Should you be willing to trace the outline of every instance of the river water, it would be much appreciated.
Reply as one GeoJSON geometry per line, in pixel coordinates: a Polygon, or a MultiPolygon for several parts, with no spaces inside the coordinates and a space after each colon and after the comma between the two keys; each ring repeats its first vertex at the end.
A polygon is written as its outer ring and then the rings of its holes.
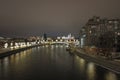
{"type": "Polygon", "coordinates": [[[82,58],[77,56],[78,55],[73,55],[69,54],[66,50],[66,47],[63,45],[44,45],[46,46],[41,46],[26,50],[19,53],[14,54],[10,56],[0,59],[0,80],[120,80],[120,75],[114,73],[110,71],[99,66],[98,66],[92,62],[89,62],[82,58]]]}

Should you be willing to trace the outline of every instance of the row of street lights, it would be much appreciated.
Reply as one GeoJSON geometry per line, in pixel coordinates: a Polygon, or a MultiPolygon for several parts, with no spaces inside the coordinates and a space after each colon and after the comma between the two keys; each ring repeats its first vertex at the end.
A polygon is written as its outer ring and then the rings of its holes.
{"type": "Polygon", "coordinates": [[[6,42],[4,45],[4,48],[16,49],[19,48],[27,47],[35,45],[41,43],[39,42],[14,42],[16,43],[11,42],[9,46],[9,43],[6,42]]]}

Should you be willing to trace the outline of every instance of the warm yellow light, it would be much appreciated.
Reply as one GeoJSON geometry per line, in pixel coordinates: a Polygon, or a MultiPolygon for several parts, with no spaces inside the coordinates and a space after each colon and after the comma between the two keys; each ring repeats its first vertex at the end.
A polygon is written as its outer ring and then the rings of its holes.
{"type": "Polygon", "coordinates": [[[56,42],[58,41],[57,39],[56,42]]]}
{"type": "Polygon", "coordinates": [[[5,43],[4,46],[4,48],[8,48],[8,43],[5,43]]]}

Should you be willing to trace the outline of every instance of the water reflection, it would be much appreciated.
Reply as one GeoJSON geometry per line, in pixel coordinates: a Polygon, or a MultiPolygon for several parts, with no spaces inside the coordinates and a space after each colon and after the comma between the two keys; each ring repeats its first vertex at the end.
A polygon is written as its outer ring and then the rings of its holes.
{"type": "Polygon", "coordinates": [[[85,59],[78,57],[80,56],[74,55],[70,55],[66,50],[65,46],[61,45],[45,45],[47,46],[42,46],[38,47],[23,51],[19,53],[14,54],[8,57],[6,57],[2,59],[0,59],[0,80],[20,80],[57,80],[119,80],[120,78],[120,76],[113,73],[105,69],[98,66],[91,62],[85,60],[85,59]],[[10,78],[13,77],[12,79],[10,78]],[[59,78],[56,78],[57,77],[59,78]]]}
{"type": "Polygon", "coordinates": [[[85,64],[86,64],[85,60],[79,57],[80,56],[75,56],[76,62],[78,65],[76,65],[80,68],[78,68],[82,74],[83,73],[85,72],[85,64]]]}
{"type": "Polygon", "coordinates": [[[117,80],[117,76],[111,72],[109,72],[105,75],[105,79],[108,80],[117,80]]]}
{"type": "Polygon", "coordinates": [[[95,80],[96,74],[95,66],[94,63],[90,62],[89,64],[88,62],[87,71],[88,80],[95,80]]]}
{"type": "MultiPolygon", "coordinates": [[[[86,79],[84,80],[119,80],[120,79],[120,75],[116,75],[116,74],[103,68],[99,66],[98,66],[92,62],[85,61],[82,57],[81,59],[80,57],[75,55],[74,58],[73,62],[74,60],[74,68],[76,68],[76,69],[79,74],[80,77],[82,74],[83,78],[85,75],[86,79]]],[[[78,75],[77,73],[76,75],[78,75]]]]}
{"type": "Polygon", "coordinates": [[[10,56],[10,62],[12,63],[16,63],[17,64],[20,60],[23,61],[24,61],[24,60],[27,56],[31,54],[32,50],[33,49],[29,49],[24,51],[23,51],[19,53],[14,54],[10,56]]]}
{"type": "Polygon", "coordinates": [[[9,63],[9,58],[7,56],[2,62],[0,68],[1,68],[0,71],[3,73],[1,74],[0,75],[6,76],[8,73],[6,73],[10,70],[8,69],[9,63]]]}
{"type": "MultiPolygon", "coordinates": [[[[1,68],[1,70],[3,70],[4,72],[7,72],[10,66],[11,66],[11,64],[16,64],[16,65],[19,64],[20,61],[24,61],[24,60],[27,57],[27,55],[29,55],[31,53],[32,50],[31,49],[29,49],[25,51],[23,51],[19,53],[17,53],[12,55],[4,58],[6,58],[0,59],[0,68],[1,68]],[[2,65],[3,67],[1,67],[2,65]]],[[[12,66],[13,66],[13,65],[12,66]]],[[[15,65],[14,65],[15,66],[15,65]]]]}

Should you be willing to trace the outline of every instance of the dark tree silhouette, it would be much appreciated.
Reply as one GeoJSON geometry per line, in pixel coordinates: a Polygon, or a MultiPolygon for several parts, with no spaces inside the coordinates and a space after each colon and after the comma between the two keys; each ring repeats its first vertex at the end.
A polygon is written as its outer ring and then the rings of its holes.
{"type": "Polygon", "coordinates": [[[99,39],[98,37],[98,42],[97,47],[99,48],[99,52],[102,52],[106,57],[111,56],[111,53],[110,52],[112,51],[115,44],[115,36],[114,32],[110,31],[106,32],[104,34],[100,35],[99,39]]]}

